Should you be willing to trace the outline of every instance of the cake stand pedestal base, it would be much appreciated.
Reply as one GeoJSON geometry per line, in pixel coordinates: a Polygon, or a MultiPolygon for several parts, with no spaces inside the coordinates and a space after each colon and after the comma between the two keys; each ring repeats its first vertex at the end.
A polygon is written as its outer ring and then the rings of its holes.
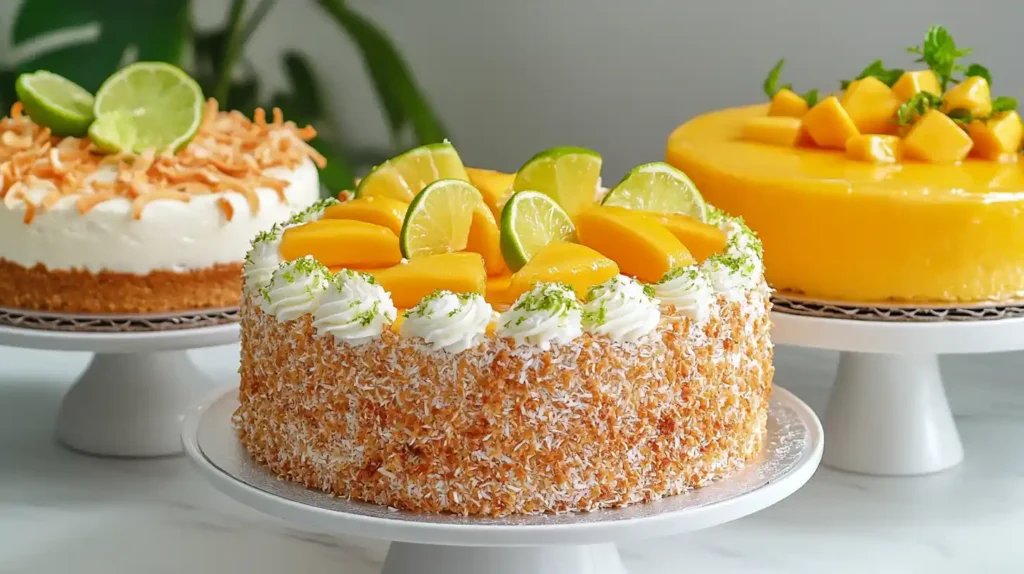
{"type": "Polygon", "coordinates": [[[464,547],[429,545],[392,542],[381,574],[442,574],[465,573],[512,574],[626,574],[626,570],[622,563],[615,545],[611,543],[583,546],[493,547],[464,547]]]}

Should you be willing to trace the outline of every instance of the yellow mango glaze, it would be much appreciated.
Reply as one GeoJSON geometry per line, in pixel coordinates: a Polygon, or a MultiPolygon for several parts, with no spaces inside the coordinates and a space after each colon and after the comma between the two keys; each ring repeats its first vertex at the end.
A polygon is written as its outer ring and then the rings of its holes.
{"type": "Polygon", "coordinates": [[[667,161],[689,175],[708,202],[729,213],[742,216],[763,241],[766,276],[775,289],[821,299],[856,302],[974,302],[1010,300],[1024,296],[1024,164],[1002,163],[969,157],[959,164],[931,164],[909,160],[893,165],[879,165],[848,159],[844,151],[768,145],[741,139],[746,120],[767,114],[768,104],[719,111],[700,116],[675,129],[667,143],[667,161]]]}

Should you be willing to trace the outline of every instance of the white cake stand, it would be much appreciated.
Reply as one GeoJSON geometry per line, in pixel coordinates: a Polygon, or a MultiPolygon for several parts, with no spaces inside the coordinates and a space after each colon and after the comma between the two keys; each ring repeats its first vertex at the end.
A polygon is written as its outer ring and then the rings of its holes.
{"type": "Polygon", "coordinates": [[[803,304],[777,300],[772,317],[774,343],[841,351],[837,375],[827,406],[824,424],[827,447],[822,462],[835,469],[873,475],[926,475],[952,467],[963,461],[964,452],[942,384],[937,354],[974,354],[1024,349],[1024,320],[1018,307],[996,307],[965,309],[874,307],[851,307],[821,304],[803,304]]]}
{"type": "Polygon", "coordinates": [[[238,405],[236,390],[211,400],[189,413],[182,427],[182,440],[193,465],[222,492],[258,510],[326,532],[383,539],[393,541],[384,565],[383,574],[621,574],[626,573],[613,542],[625,539],[655,537],[706,528],[749,515],[775,503],[799,489],[813,475],[822,454],[823,431],[813,412],[792,394],[777,388],[771,403],[766,444],[762,455],[737,475],[693,492],[651,503],[589,513],[498,518],[480,518],[407,512],[338,498],[278,479],[266,468],[252,461],[237,439],[229,418],[238,405]]]}
{"type": "Polygon", "coordinates": [[[60,441],[70,448],[87,454],[124,457],[147,457],[181,453],[180,426],[184,412],[214,388],[212,383],[192,362],[184,350],[231,343],[238,340],[239,327],[231,318],[236,312],[200,312],[186,315],[119,318],[46,315],[0,309],[0,344],[17,347],[61,351],[89,351],[95,353],[87,368],[63,398],[57,423],[57,434],[60,441]]]}

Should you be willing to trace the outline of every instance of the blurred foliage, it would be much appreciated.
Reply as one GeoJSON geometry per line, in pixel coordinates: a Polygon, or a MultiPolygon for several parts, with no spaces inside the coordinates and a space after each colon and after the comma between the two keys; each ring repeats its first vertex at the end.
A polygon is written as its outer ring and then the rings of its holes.
{"type": "MultiPolygon", "coordinates": [[[[310,2],[338,25],[339,32],[350,39],[361,54],[366,72],[377,95],[390,132],[392,149],[383,151],[355,150],[332,122],[319,72],[303,54],[293,51],[281,55],[288,82],[287,88],[266,95],[251,63],[244,56],[244,47],[275,4],[275,0],[261,0],[250,6],[248,0],[232,0],[224,27],[202,32],[194,25],[190,0],[23,0],[13,23],[11,38],[16,50],[32,44],[29,55],[0,70],[0,104],[6,110],[16,99],[13,86],[17,73],[45,69],[62,75],[93,91],[120,66],[135,60],[165,61],[182,67],[195,77],[208,97],[217,97],[222,109],[236,109],[249,114],[257,107],[280,107],[287,118],[300,125],[313,124],[320,134],[310,143],[329,159],[327,168],[321,171],[321,183],[333,194],[351,187],[355,173],[411,146],[442,141],[447,133],[394,44],[382,30],[342,0],[288,0],[289,8],[299,1],[310,2]],[[74,38],[64,42],[52,41],[57,35],[71,31],[74,38]]],[[[330,69],[327,73],[352,75],[354,71],[330,69]]]]}

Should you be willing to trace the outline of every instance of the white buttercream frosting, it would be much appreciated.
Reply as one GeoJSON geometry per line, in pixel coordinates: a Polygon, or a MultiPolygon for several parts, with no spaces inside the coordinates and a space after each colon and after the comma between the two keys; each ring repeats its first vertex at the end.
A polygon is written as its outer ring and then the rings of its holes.
{"type": "Polygon", "coordinates": [[[318,335],[331,335],[337,340],[352,345],[364,344],[380,337],[383,330],[395,321],[397,312],[390,295],[368,274],[346,270],[342,270],[329,279],[329,283],[325,290],[319,297],[313,316],[313,325],[318,335]]]}
{"type": "Polygon", "coordinates": [[[738,299],[745,297],[744,291],[758,286],[761,282],[761,274],[757,272],[759,260],[752,257],[733,256],[728,254],[719,254],[709,257],[702,265],[702,270],[707,273],[715,292],[724,294],[728,297],[738,299]]]}
{"type": "Polygon", "coordinates": [[[314,311],[317,307],[319,298],[326,288],[330,277],[330,270],[310,256],[294,260],[281,263],[274,272],[270,283],[260,291],[263,298],[261,307],[264,311],[275,316],[280,321],[290,321],[314,311]]]}
{"type": "Polygon", "coordinates": [[[250,250],[246,255],[243,263],[244,289],[247,293],[257,292],[270,283],[274,272],[281,263],[279,250],[281,238],[280,226],[276,225],[269,230],[261,233],[253,240],[250,250]]]}
{"type": "Polygon", "coordinates": [[[407,311],[399,331],[403,336],[422,339],[426,344],[436,350],[457,353],[478,345],[486,335],[487,328],[492,318],[493,311],[482,295],[477,293],[457,294],[447,291],[438,291],[425,298],[415,307],[407,311]]]}
{"type": "Polygon", "coordinates": [[[296,213],[284,223],[286,227],[301,225],[302,224],[320,220],[328,207],[339,204],[339,200],[335,198],[325,198],[313,203],[303,210],[296,213]]]}
{"type": "Polygon", "coordinates": [[[634,342],[655,330],[660,319],[659,303],[650,287],[624,275],[618,275],[605,282],[592,288],[588,293],[587,300],[582,306],[582,325],[584,330],[596,335],[604,335],[617,342],[634,342]]]}
{"type": "Polygon", "coordinates": [[[520,296],[509,310],[500,315],[497,327],[498,336],[514,339],[517,345],[528,344],[539,346],[546,351],[554,344],[568,343],[582,334],[582,315],[580,305],[572,288],[562,284],[541,282],[536,284],[533,289],[520,296]]]}
{"type": "Polygon", "coordinates": [[[674,305],[677,314],[689,317],[699,323],[705,322],[710,315],[715,299],[714,290],[710,279],[705,271],[697,265],[691,265],[671,270],[653,287],[656,295],[663,305],[674,305]]]}

